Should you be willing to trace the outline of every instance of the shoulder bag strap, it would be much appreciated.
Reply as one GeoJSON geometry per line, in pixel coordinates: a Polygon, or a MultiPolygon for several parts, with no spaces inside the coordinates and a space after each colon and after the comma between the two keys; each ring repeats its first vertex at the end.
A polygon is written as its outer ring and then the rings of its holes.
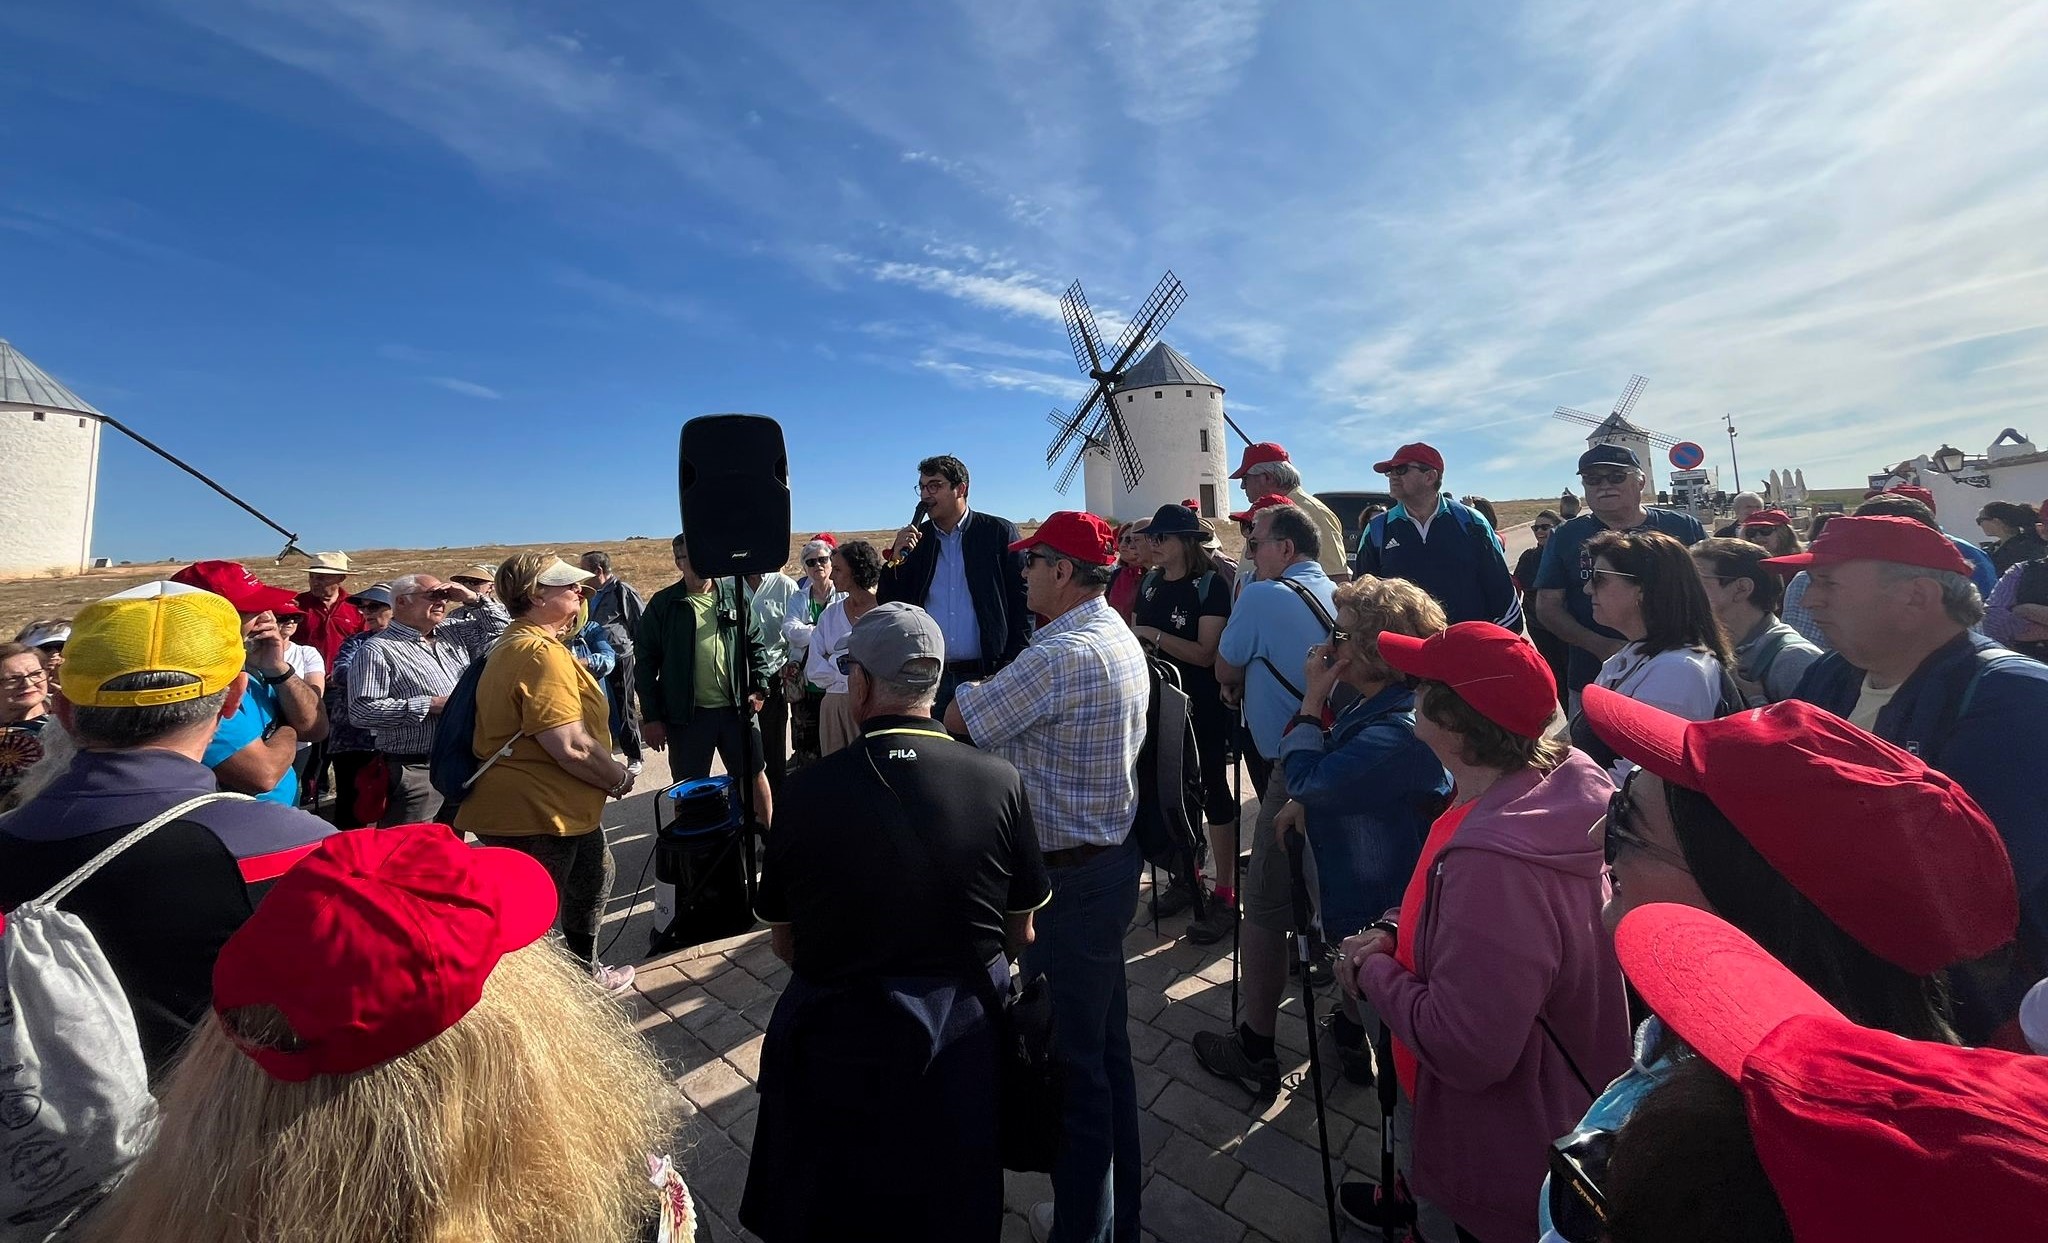
{"type": "Polygon", "coordinates": [[[1548,1021],[1539,1012],[1537,1021],[1552,1044],[1564,1058],[1570,1071],[1574,1078],[1592,1099],[1597,1099],[1600,1094],[1588,1081],[1548,1021]]]}
{"type": "Polygon", "coordinates": [[[226,800],[255,801],[248,795],[218,791],[189,799],[172,807],[127,833],[31,903],[37,906],[52,907],[132,846],[164,825],[178,820],[203,805],[226,800]]]}

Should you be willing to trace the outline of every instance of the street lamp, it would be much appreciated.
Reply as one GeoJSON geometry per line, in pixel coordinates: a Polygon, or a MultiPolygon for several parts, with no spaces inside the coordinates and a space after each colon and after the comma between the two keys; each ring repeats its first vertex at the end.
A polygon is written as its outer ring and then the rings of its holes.
{"type": "Polygon", "coordinates": [[[1936,472],[1952,475],[1959,473],[1965,467],[1965,453],[1961,450],[1945,444],[1931,457],[1931,463],[1936,472]]]}

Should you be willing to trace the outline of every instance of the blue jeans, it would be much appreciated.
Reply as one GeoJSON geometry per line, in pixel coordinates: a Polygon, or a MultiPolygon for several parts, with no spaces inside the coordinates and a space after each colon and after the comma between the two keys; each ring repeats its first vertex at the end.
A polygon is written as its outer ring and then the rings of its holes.
{"type": "Polygon", "coordinates": [[[1052,900],[1036,914],[1035,939],[1022,956],[1025,975],[1044,973],[1052,989],[1058,1051],[1066,1072],[1064,1144],[1052,1175],[1055,1203],[1052,1243],[1138,1243],[1142,1167],[1134,1077],[1128,1031],[1124,938],[1136,907],[1142,856],[1134,841],[1127,842],[1076,866],[1052,869],[1052,900]]]}

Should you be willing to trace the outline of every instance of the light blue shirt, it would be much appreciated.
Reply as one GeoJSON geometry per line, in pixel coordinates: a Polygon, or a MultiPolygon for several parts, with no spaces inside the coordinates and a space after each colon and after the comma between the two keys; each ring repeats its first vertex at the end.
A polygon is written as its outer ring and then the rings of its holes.
{"type": "Polygon", "coordinates": [[[983,654],[980,633],[966,574],[964,556],[964,535],[974,515],[969,510],[950,534],[940,532],[934,523],[932,536],[938,541],[936,565],[924,608],[939,625],[944,638],[947,662],[980,660],[983,654]]]}
{"type": "MultiPolygon", "coordinates": [[[[1261,755],[1275,757],[1288,720],[1300,710],[1300,696],[1286,689],[1266,666],[1267,661],[1289,682],[1299,688],[1308,649],[1329,639],[1325,624],[1293,590],[1277,581],[1256,581],[1245,586],[1220,639],[1218,658],[1245,671],[1245,716],[1261,755]]],[[[1288,567],[1281,577],[1297,582],[1322,604],[1325,612],[1334,617],[1334,584],[1315,561],[1305,560],[1288,567]]]]}
{"type": "MultiPolygon", "coordinates": [[[[252,674],[240,707],[234,715],[221,722],[201,761],[209,768],[214,768],[251,743],[261,740],[270,724],[279,717],[274,690],[263,685],[252,674]]],[[[259,800],[295,807],[299,788],[296,772],[288,767],[277,784],[270,790],[256,796],[259,800]]]]}

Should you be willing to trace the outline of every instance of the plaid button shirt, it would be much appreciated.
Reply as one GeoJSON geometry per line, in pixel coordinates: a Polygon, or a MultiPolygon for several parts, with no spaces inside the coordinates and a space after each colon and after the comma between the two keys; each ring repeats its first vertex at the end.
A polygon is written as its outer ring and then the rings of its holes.
{"type": "Polygon", "coordinates": [[[1136,813],[1135,765],[1144,737],[1150,686],[1145,658],[1135,636],[1103,598],[1096,596],[1039,629],[1013,662],[987,681],[960,686],[955,699],[974,744],[1010,761],[1021,772],[1043,851],[1123,842],[1136,813]]]}

